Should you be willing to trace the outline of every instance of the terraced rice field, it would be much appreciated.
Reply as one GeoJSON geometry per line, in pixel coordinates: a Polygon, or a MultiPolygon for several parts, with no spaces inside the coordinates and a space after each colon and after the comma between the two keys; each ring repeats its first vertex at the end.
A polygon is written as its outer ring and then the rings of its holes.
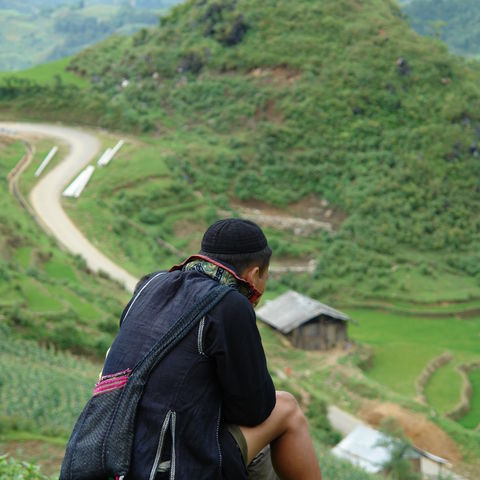
{"type": "MultiPolygon", "coordinates": [[[[346,308],[347,313],[359,322],[359,326],[351,325],[349,332],[353,339],[371,345],[375,353],[373,367],[366,372],[367,376],[376,381],[407,397],[414,398],[416,394],[415,389],[415,382],[422,370],[431,360],[447,351],[453,354],[453,361],[442,368],[432,376],[426,389],[428,403],[440,413],[445,413],[455,406],[459,400],[462,386],[459,376],[455,369],[455,365],[477,361],[480,357],[480,316],[467,319],[462,319],[455,315],[436,318],[408,314],[390,313],[367,309],[356,310],[346,308]]],[[[473,393],[471,411],[468,418],[459,422],[471,429],[480,423],[480,386],[476,372],[472,376],[473,393]]]]}

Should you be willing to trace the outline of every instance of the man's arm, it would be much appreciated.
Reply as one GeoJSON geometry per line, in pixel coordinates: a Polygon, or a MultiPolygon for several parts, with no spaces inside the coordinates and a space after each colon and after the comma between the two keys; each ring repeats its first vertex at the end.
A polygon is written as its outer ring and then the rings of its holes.
{"type": "Polygon", "coordinates": [[[254,311],[247,299],[237,292],[231,292],[224,299],[209,315],[205,338],[206,342],[206,354],[215,360],[218,378],[223,394],[223,413],[225,420],[229,423],[252,426],[262,423],[270,414],[274,408],[276,399],[274,385],[267,368],[265,355],[256,323],[256,319],[254,311]]]}

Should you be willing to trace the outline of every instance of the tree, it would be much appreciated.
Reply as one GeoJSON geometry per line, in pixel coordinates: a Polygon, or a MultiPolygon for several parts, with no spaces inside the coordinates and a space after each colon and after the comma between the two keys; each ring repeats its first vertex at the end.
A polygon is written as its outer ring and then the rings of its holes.
{"type": "Polygon", "coordinates": [[[389,475],[392,480],[421,480],[421,474],[414,471],[412,464],[408,458],[413,450],[412,444],[394,418],[387,418],[381,422],[380,431],[385,435],[384,439],[378,442],[378,446],[380,446],[388,449],[390,453],[390,458],[382,465],[384,469],[389,475]]]}

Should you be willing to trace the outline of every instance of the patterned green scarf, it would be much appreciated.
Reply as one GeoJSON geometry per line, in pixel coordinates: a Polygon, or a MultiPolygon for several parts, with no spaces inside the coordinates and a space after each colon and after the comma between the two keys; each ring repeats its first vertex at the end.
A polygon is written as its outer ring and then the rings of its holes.
{"type": "Polygon", "coordinates": [[[261,293],[256,290],[254,286],[238,276],[234,271],[225,266],[223,266],[216,261],[202,255],[194,255],[185,261],[180,267],[181,268],[186,271],[196,271],[204,274],[212,278],[222,284],[235,288],[242,294],[247,297],[254,306],[258,301],[261,295],[261,293]]]}

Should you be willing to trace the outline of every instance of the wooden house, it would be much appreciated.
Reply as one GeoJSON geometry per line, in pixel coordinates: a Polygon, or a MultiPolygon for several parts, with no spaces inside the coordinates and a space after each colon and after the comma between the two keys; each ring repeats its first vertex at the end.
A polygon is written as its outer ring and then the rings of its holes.
{"type": "Polygon", "coordinates": [[[347,323],[352,320],[345,314],[311,298],[291,290],[273,300],[269,301],[257,311],[257,317],[285,335],[295,347],[310,350],[327,350],[339,346],[345,345],[348,340],[347,333],[347,323]]]}

